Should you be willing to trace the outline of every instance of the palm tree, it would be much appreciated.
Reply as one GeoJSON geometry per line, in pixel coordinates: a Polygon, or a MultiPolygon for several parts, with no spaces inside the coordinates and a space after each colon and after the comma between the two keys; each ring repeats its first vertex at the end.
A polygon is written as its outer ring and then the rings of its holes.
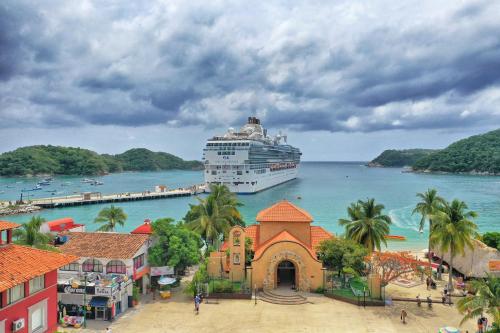
{"type": "Polygon", "coordinates": [[[238,201],[236,195],[230,191],[228,187],[223,185],[210,184],[210,196],[214,197],[217,201],[220,206],[228,206],[228,210],[230,214],[230,222],[229,220],[231,226],[239,225],[244,227],[245,225],[241,214],[237,208],[244,205],[238,201]]]}
{"type": "Polygon", "coordinates": [[[462,320],[461,324],[470,319],[475,317],[482,316],[485,312],[492,316],[494,324],[500,325],[500,277],[496,277],[489,275],[483,280],[475,280],[471,282],[472,288],[476,291],[475,295],[469,295],[461,299],[457,302],[457,306],[460,313],[465,315],[462,320]]]}
{"type": "Polygon", "coordinates": [[[431,245],[435,245],[440,248],[442,255],[447,252],[450,251],[449,274],[448,289],[453,292],[452,274],[453,270],[453,259],[458,254],[464,254],[465,247],[473,248],[473,240],[477,233],[477,225],[471,220],[477,216],[477,213],[473,211],[467,211],[468,207],[466,203],[460,200],[454,199],[451,204],[446,202],[439,210],[429,216],[433,221],[434,225],[431,235],[431,245]]]}
{"type": "MultiPolygon", "coordinates": [[[[429,268],[431,268],[431,258],[430,254],[431,244],[431,234],[433,230],[433,223],[430,217],[433,214],[444,204],[444,199],[437,195],[437,190],[433,189],[429,189],[423,193],[417,193],[417,197],[422,200],[417,204],[412,213],[412,215],[418,212],[421,216],[419,231],[422,232],[424,227],[427,220],[429,224],[428,254],[429,268]]],[[[429,269],[429,275],[433,270],[429,269]]]]}
{"type": "Polygon", "coordinates": [[[30,221],[22,225],[21,228],[15,229],[13,232],[13,236],[16,240],[15,239],[15,243],[28,246],[49,250],[53,250],[55,248],[49,244],[51,240],[51,235],[40,232],[40,228],[45,221],[45,219],[39,216],[35,216],[30,219],[30,221]]]}
{"type": "Polygon", "coordinates": [[[220,203],[216,196],[209,195],[206,199],[197,198],[200,204],[191,207],[190,219],[186,221],[186,227],[199,233],[207,245],[219,245],[220,240],[228,233],[234,221],[234,206],[226,204],[220,203]]]}
{"type": "Polygon", "coordinates": [[[111,204],[111,207],[102,209],[97,216],[94,221],[96,223],[105,223],[96,230],[100,231],[115,231],[117,225],[124,226],[127,216],[124,212],[122,208],[116,207],[111,204]]]}
{"type": "Polygon", "coordinates": [[[381,204],[376,204],[374,199],[369,199],[366,201],[358,200],[358,202],[351,204],[348,208],[349,219],[340,219],[338,223],[346,228],[346,237],[353,240],[358,243],[364,245],[370,253],[376,249],[380,251],[382,242],[387,246],[385,236],[389,234],[391,219],[389,216],[382,214],[382,211],[385,207],[381,204]]]}

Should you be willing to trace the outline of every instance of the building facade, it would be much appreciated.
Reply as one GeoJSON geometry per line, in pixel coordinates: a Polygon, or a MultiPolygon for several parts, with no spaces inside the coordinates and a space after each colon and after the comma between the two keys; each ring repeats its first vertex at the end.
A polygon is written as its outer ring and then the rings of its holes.
{"type": "Polygon", "coordinates": [[[223,245],[220,252],[212,252],[209,259],[208,272],[211,277],[218,277],[227,278],[237,281],[245,280],[258,289],[272,289],[284,286],[290,287],[303,291],[313,290],[323,285],[323,270],[322,263],[317,259],[316,249],[321,241],[334,236],[319,226],[311,226],[313,219],[309,213],[287,201],[282,201],[259,212],[256,218],[257,224],[251,225],[245,228],[238,226],[233,227],[230,231],[228,239],[223,245]],[[246,257],[245,245],[246,239],[251,239],[252,245],[253,257],[250,262],[246,257]]]}
{"type": "Polygon", "coordinates": [[[57,292],[57,269],[79,258],[75,256],[63,254],[12,244],[12,230],[20,226],[18,224],[0,221],[0,237],[1,241],[0,248],[0,333],[51,333],[57,331],[58,319],[57,292]]]}
{"type": "Polygon", "coordinates": [[[150,244],[150,237],[146,234],[128,234],[97,232],[71,232],[65,234],[67,240],[65,244],[59,247],[62,252],[75,255],[80,254],[80,259],[59,269],[58,284],[58,298],[67,313],[74,315],[80,315],[84,312],[87,319],[110,320],[131,307],[134,283],[139,290],[139,293],[144,293],[149,289],[150,279],[150,271],[147,259],[147,255],[150,244]]]}

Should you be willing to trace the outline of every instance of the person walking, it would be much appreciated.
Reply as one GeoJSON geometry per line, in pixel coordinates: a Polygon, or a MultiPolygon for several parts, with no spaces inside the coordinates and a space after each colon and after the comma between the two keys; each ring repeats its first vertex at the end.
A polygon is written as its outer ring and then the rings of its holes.
{"type": "Polygon", "coordinates": [[[406,313],[405,309],[403,309],[401,310],[401,314],[400,318],[404,325],[405,324],[406,324],[407,311],[406,313]]]}
{"type": "Polygon", "coordinates": [[[110,327],[106,328],[106,333],[112,333],[112,331],[110,327]]]}
{"type": "Polygon", "coordinates": [[[201,301],[201,299],[199,295],[196,295],[194,300],[195,304],[195,309],[197,316],[199,313],[199,308],[201,301]]]}

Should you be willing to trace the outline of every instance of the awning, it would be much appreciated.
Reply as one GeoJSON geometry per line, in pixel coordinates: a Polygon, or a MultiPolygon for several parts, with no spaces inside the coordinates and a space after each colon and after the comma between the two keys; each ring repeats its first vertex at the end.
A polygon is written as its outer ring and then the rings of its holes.
{"type": "Polygon", "coordinates": [[[161,285],[170,285],[175,283],[176,281],[176,279],[175,278],[165,277],[162,276],[158,281],[158,284],[161,285]]]}
{"type": "Polygon", "coordinates": [[[109,298],[107,297],[99,296],[95,296],[90,300],[89,305],[93,307],[107,307],[108,300],[109,298]]]}

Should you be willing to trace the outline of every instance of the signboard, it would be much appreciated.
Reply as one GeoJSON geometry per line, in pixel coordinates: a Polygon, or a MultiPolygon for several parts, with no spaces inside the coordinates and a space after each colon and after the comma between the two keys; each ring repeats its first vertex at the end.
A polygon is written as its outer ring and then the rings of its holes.
{"type": "Polygon", "coordinates": [[[74,288],[70,285],[63,285],[59,284],[58,286],[57,284],[57,290],[59,293],[74,294],[85,294],[85,290],[87,294],[91,294],[91,295],[95,293],[95,288],[92,286],[87,286],[85,289],[85,286],[79,286],[76,288],[74,288]]]}
{"type": "Polygon", "coordinates": [[[489,261],[489,268],[490,272],[500,272],[500,260],[493,260],[489,261]]]}
{"type": "Polygon", "coordinates": [[[102,296],[112,296],[113,290],[111,287],[100,287],[96,286],[95,289],[95,295],[102,296]]]}
{"type": "Polygon", "coordinates": [[[169,266],[163,266],[159,267],[151,267],[150,270],[150,275],[153,276],[169,275],[173,275],[174,273],[174,268],[169,266]]]}

